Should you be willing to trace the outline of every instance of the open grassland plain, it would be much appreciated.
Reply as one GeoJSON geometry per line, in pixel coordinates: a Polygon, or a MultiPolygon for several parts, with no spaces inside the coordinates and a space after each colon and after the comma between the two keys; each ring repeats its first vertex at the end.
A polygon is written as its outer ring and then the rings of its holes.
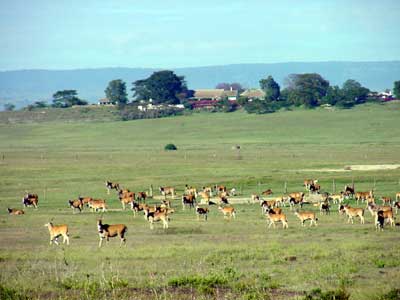
{"type": "MultiPolygon", "coordinates": [[[[337,212],[337,205],[332,205],[330,215],[320,215],[317,207],[305,204],[304,209],[317,212],[318,226],[302,228],[298,219],[288,207],[282,208],[288,219],[289,228],[284,230],[281,224],[269,229],[259,205],[246,203],[252,193],[260,193],[269,188],[278,196],[283,194],[285,185],[288,192],[304,191],[302,184],[305,179],[318,179],[323,191],[341,190],[354,180],[356,191],[367,191],[374,188],[377,199],[400,192],[400,168],[359,168],[360,165],[400,165],[400,103],[389,103],[384,105],[368,104],[349,110],[302,110],[262,115],[250,115],[240,112],[228,114],[199,114],[163,119],[122,122],[56,122],[0,125],[0,298],[11,299],[334,299],[348,299],[394,299],[400,278],[400,228],[386,226],[383,232],[375,231],[372,215],[366,209],[364,226],[357,218],[353,225],[337,212]],[[151,185],[158,197],[158,186],[175,186],[179,197],[186,184],[197,187],[221,184],[237,190],[240,195],[231,198],[237,212],[236,219],[226,221],[215,206],[211,206],[208,221],[197,221],[193,208],[182,211],[180,197],[172,200],[175,212],[166,231],[157,223],[152,231],[141,213],[135,217],[129,209],[123,211],[115,190],[108,195],[104,184],[108,179],[134,191],[148,191],[151,185]],[[100,216],[108,224],[124,223],[128,227],[126,246],[119,247],[119,238],[113,238],[99,250],[96,222],[100,216]],[[105,214],[91,212],[86,208],[80,213],[73,213],[67,202],[79,195],[106,199],[109,209],[105,214]],[[56,224],[69,224],[70,246],[49,246],[49,233],[43,225],[51,220],[56,224]],[[19,216],[7,215],[7,208],[22,208],[21,199],[26,192],[37,193],[39,197],[39,209],[24,208],[26,214],[19,216]],[[164,145],[174,143],[179,151],[163,151],[164,145]]],[[[150,199],[149,203],[160,203],[155,199],[150,199]]],[[[356,207],[354,200],[346,200],[356,207]]]]}

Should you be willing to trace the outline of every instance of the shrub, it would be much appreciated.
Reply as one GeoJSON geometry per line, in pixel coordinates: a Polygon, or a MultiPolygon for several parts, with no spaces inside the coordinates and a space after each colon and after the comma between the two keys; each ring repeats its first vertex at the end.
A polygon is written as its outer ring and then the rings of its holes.
{"type": "Polygon", "coordinates": [[[384,268],[385,266],[385,261],[384,261],[380,259],[375,259],[377,260],[374,260],[375,265],[379,268],[384,268]]]}
{"type": "Polygon", "coordinates": [[[306,293],[306,296],[302,299],[307,300],[347,300],[350,298],[350,294],[343,288],[340,288],[336,290],[324,292],[320,290],[322,289],[317,288],[308,293],[306,293]]]}
{"type": "Polygon", "coordinates": [[[399,300],[400,298],[400,289],[392,289],[387,293],[380,297],[379,300],[399,300]]]}
{"type": "Polygon", "coordinates": [[[120,107],[119,112],[121,119],[125,121],[131,120],[142,119],[147,119],[160,118],[179,115],[183,115],[183,109],[176,108],[172,107],[166,107],[162,109],[155,109],[143,111],[138,109],[137,104],[133,103],[133,104],[124,105],[123,107],[120,107]]]}
{"type": "Polygon", "coordinates": [[[201,276],[194,275],[174,278],[172,278],[168,281],[168,285],[174,287],[184,287],[205,288],[205,287],[212,288],[227,285],[228,281],[225,277],[217,274],[211,274],[213,275],[203,277],[201,276]]]}
{"type": "Polygon", "coordinates": [[[173,144],[167,144],[166,146],[165,144],[164,150],[169,151],[173,151],[177,150],[177,147],[173,144]]]}
{"type": "Polygon", "coordinates": [[[263,100],[254,100],[250,102],[247,102],[244,107],[245,110],[249,113],[263,114],[267,113],[271,113],[275,112],[275,109],[271,103],[263,100]]]}
{"type": "Polygon", "coordinates": [[[13,289],[5,287],[6,286],[0,285],[0,299],[5,300],[28,300],[29,298],[30,297],[21,294],[13,289]]]}

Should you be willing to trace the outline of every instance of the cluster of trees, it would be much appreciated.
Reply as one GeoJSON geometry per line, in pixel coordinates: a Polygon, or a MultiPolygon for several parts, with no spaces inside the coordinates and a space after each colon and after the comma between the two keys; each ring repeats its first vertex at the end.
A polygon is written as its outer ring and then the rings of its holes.
{"type": "MultiPolygon", "coordinates": [[[[290,74],[286,80],[286,87],[282,90],[277,82],[270,76],[265,79],[260,80],[260,87],[265,93],[265,98],[251,101],[247,99],[241,99],[242,104],[247,112],[252,113],[268,113],[273,112],[282,107],[294,106],[298,106],[302,105],[308,108],[312,108],[321,105],[326,104],[338,106],[344,108],[349,108],[355,105],[363,103],[367,101],[375,101],[380,99],[369,97],[370,90],[355,80],[350,79],[343,83],[342,87],[336,86],[331,86],[328,81],[324,79],[321,75],[314,73],[308,73],[304,74],[290,74]]],[[[400,81],[395,82],[394,94],[399,98],[400,93],[395,90],[400,90],[400,81]]]]}
{"type": "Polygon", "coordinates": [[[193,96],[194,91],[188,89],[183,76],[178,76],[172,71],[165,70],[163,71],[154,72],[151,76],[146,79],[140,80],[133,82],[133,89],[132,87],[134,101],[143,100],[147,101],[152,100],[152,104],[180,104],[184,100],[193,96]]]}
{"type": "MultiPolygon", "coordinates": [[[[248,113],[268,113],[273,112],[283,107],[296,106],[302,106],[310,108],[325,104],[334,105],[346,108],[372,100],[377,100],[369,98],[369,89],[352,79],[347,80],[342,86],[331,86],[328,81],[318,74],[314,73],[292,74],[287,77],[283,90],[272,76],[259,80],[259,84],[265,95],[263,99],[255,99],[239,98],[238,102],[248,113]]],[[[132,83],[133,101],[129,104],[126,83],[120,79],[110,81],[105,90],[106,97],[113,103],[118,104],[121,114],[125,119],[136,118],[159,117],[178,113],[170,108],[165,112],[139,112],[137,108],[138,101],[151,101],[153,105],[166,104],[184,104],[186,109],[191,109],[191,103],[187,100],[194,95],[194,91],[189,89],[183,76],[177,76],[173,71],[166,70],[155,72],[146,79],[137,80],[132,83]]],[[[28,106],[29,110],[48,107],[64,108],[79,105],[86,105],[87,101],[80,99],[76,90],[63,90],[55,92],[51,105],[43,101],[38,101],[28,106]]],[[[236,110],[237,106],[225,98],[219,101],[215,107],[215,111],[229,112],[236,110]]],[[[241,92],[245,89],[238,83],[228,83],[224,82],[218,84],[216,88],[227,90],[236,90],[241,92]]],[[[393,90],[395,97],[400,99],[400,81],[395,81],[393,90]]],[[[12,110],[16,107],[11,104],[4,104],[5,110],[12,110]]]]}
{"type": "Polygon", "coordinates": [[[44,101],[37,101],[32,104],[28,105],[25,109],[30,110],[45,108],[49,107],[56,108],[64,108],[71,107],[77,105],[86,105],[89,103],[85,100],[83,100],[78,97],[78,94],[76,90],[62,90],[55,93],[54,93],[52,97],[53,97],[52,103],[50,104],[44,101]]]}
{"type": "MultiPolygon", "coordinates": [[[[158,118],[182,114],[182,110],[171,107],[165,107],[161,110],[156,109],[148,110],[139,110],[138,107],[139,101],[151,102],[154,105],[162,105],[160,104],[171,105],[185,103],[185,108],[187,104],[186,99],[193,96],[194,91],[188,89],[183,76],[177,76],[174,72],[167,70],[155,72],[152,75],[145,79],[137,80],[132,83],[133,101],[129,104],[124,96],[124,101],[116,101],[117,97],[113,98],[106,93],[107,98],[118,103],[120,109],[119,111],[123,120],[127,120],[149,118],[158,118]]],[[[120,83],[119,95],[125,94],[126,89],[125,82],[120,83]]],[[[108,88],[110,88],[111,81],[108,88]]]]}

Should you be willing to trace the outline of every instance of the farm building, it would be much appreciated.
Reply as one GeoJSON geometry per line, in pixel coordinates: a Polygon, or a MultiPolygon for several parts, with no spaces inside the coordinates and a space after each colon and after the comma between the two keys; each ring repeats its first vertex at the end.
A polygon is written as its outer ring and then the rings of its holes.
{"type": "MultiPolygon", "coordinates": [[[[196,101],[193,101],[191,102],[193,110],[194,109],[212,109],[217,107],[219,100],[200,100],[196,101]]],[[[237,101],[235,100],[228,100],[231,104],[236,105],[237,105],[237,101]]]]}
{"type": "Polygon", "coordinates": [[[98,101],[98,105],[101,106],[111,106],[116,105],[116,102],[114,102],[107,98],[102,98],[104,99],[101,99],[98,101]]]}
{"type": "Polygon", "coordinates": [[[212,109],[216,107],[218,100],[199,100],[197,101],[193,101],[192,104],[193,109],[212,109]]]}
{"type": "Polygon", "coordinates": [[[249,100],[264,99],[265,95],[265,92],[263,90],[259,89],[248,89],[244,91],[240,96],[245,97],[247,97],[249,100]]]}
{"type": "Polygon", "coordinates": [[[227,97],[229,101],[230,100],[234,100],[233,101],[237,100],[238,95],[238,91],[236,90],[232,90],[232,89],[227,91],[223,89],[198,89],[200,90],[195,90],[194,96],[190,99],[193,100],[199,100],[197,101],[206,100],[220,100],[223,98],[227,97]]]}
{"type": "Polygon", "coordinates": [[[151,100],[146,105],[143,101],[141,105],[138,105],[138,110],[142,111],[155,110],[162,110],[166,108],[183,109],[184,109],[184,105],[182,104],[178,104],[174,105],[170,104],[166,105],[160,104],[157,105],[153,104],[151,100]]]}
{"type": "Polygon", "coordinates": [[[195,90],[194,95],[191,99],[192,100],[199,100],[197,101],[206,100],[218,100],[222,98],[224,90],[222,89],[198,89],[200,90],[195,90]]]}

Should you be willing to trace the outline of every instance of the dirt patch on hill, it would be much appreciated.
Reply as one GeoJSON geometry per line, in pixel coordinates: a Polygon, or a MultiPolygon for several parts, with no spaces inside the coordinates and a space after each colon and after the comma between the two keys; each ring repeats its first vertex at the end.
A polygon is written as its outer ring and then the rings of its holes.
{"type": "Polygon", "coordinates": [[[346,166],[345,169],[348,170],[362,171],[379,170],[391,170],[400,169],[400,164],[382,164],[378,165],[354,165],[346,166]]]}
{"type": "Polygon", "coordinates": [[[312,169],[292,170],[297,172],[299,171],[304,172],[337,172],[358,171],[365,171],[386,170],[393,170],[400,169],[400,164],[381,164],[377,165],[349,165],[342,168],[326,168],[316,169],[312,169]]]}

